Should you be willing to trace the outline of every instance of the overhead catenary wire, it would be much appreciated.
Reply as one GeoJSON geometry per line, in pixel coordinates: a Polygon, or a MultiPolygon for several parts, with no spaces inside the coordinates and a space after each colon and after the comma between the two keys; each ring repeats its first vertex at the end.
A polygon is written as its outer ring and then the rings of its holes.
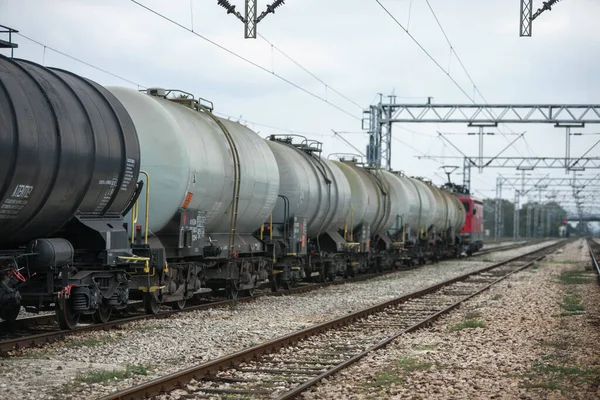
{"type": "Polygon", "coordinates": [[[20,33],[16,33],[25,39],[44,47],[44,59],[45,57],[45,50],[48,49],[53,51],[61,55],[83,64],[87,66],[122,80],[136,86],[139,88],[147,89],[148,88],[140,84],[129,79],[123,77],[104,69],[89,63],[59,50],[27,36],[20,33]]]}
{"type": "Polygon", "coordinates": [[[334,136],[332,135],[324,135],[320,133],[299,131],[287,128],[283,128],[271,125],[253,121],[249,120],[239,117],[240,118],[221,112],[213,111],[213,114],[232,120],[234,120],[239,123],[251,124],[254,125],[269,128],[278,131],[296,134],[314,136],[334,136]]]}
{"type": "MultiPolygon", "coordinates": [[[[48,49],[68,58],[114,77],[122,80],[143,89],[147,89],[148,87],[112,72],[101,68],[79,58],[57,49],[32,38],[19,33],[16,33],[26,39],[43,47],[44,51],[48,49]]],[[[305,132],[287,128],[283,128],[263,123],[235,117],[215,110],[213,113],[232,120],[238,120],[238,122],[243,122],[280,131],[297,134],[306,135],[316,135],[325,136],[325,135],[313,132],[305,132]]]]}
{"type": "MultiPolygon", "coordinates": [[[[381,2],[380,0],[375,0],[377,3],[386,13],[409,37],[427,56],[452,82],[473,104],[477,104],[473,97],[469,95],[450,73],[449,70],[445,69],[404,26],[398,20],[381,2]]],[[[445,37],[452,51],[457,57],[457,59],[465,71],[471,82],[483,100],[487,103],[479,90],[476,86],[470,75],[459,58],[442,26],[428,1],[426,0],[428,5],[445,37]]],[[[522,156],[518,149],[515,150],[522,156]]],[[[503,137],[508,140],[504,134],[503,137]]]]}
{"type": "Polygon", "coordinates": [[[266,42],[274,49],[276,50],[290,61],[310,75],[322,84],[328,89],[334,92],[347,101],[351,103],[361,109],[365,108],[358,103],[334,88],[330,85],[325,82],[320,78],[313,73],[290,56],[283,51],[260,33],[256,34],[266,42]]]}
{"type": "MultiPolygon", "coordinates": [[[[462,61],[455,48],[452,44],[442,25],[429,1],[430,0],[425,0],[427,5],[450,48],[450,51],[456,58],[467,77],[473,86],[474,89],[479,95],[486,105],[490,105],[489,104],[476,84],[462,61]]],[[[532,155],[532,151],[529,150],[529,146],[524,138],[525,143],[529,153],[532,155]]],[[[507,141],[506,134],[499,129],[498,129],[500,133],[504,136],[507,141]]],[[[515,146],[515,150],[522,156],[519,150],[515,146]]],[[[510,132],[514,134],[515,133],[507,126],[510,132]]],[[[475,103],[474,99],[470,100],[475,103]]],[[[492,116],[496,116],[491,112],[492,116]]]]}
{"type": "MultiPolygon", "coordinates": [[[[448,68],[447,71],[424,47],[394,16],[379,0],[375,0],[378,4],[388,15],[409,37],[427,56],[441,71],[445,73],[455,86],[474,104],[476,104],[474,98],[469,95],[450,73],[448,68]]],[[[475,90],[484,102],[489,104],[477,86],[459,56],[442,26],[428,0],[426,0],[427,4],[429,7],[451,50],[450,54],[454,54],[475,90]]],[[[524,141],[530,155],[533,152],[529,149],[529,145],[525,137],[523,136],[524,141]]],[[[501,134],[508,143],[510,142],[505,133],[499,130],[501,134]]],[[[515,149],[520,156],[524,156],[523,155],[516,146],[515,149]]],[[[514,133],[510,128],[508,129],[513,133],[514,133]]]]}
{"type": "Polygon", "coordinates": [[[476,103],[472,98],[460,85],[450,74],[444,67],[439,64],[439,63],[421,44],[394,16],[379,0],[375,0],[379,5],[393,20],[411,39],[428,57],[440,70],[444,72],[455,85],[471,102],[476,103]]]}
{"type": "Polygon", "coordinates": [[[343,113],[355,119],[360,121],[361,118],[318,95],[310,91],[282,76],[241,55],[226,47],[191,29],[155,10],[143,4],[136,0],[130,0],[131,2],[161,18],[190,33],[204,40],[231,55],[277,78],[303,92],[325,103],[343,113]]]}

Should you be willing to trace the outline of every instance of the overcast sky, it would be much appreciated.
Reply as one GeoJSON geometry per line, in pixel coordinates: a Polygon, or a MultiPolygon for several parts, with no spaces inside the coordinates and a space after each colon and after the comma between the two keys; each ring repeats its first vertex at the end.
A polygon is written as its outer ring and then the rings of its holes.
{"type": "MultiPolygon", "coordinates": [[[[332,134],[332,130],[348,132],[343,136],[363,152],[368,138],[361,131],[362,110],[375,102],[379,94],[396,94],[398,102],[424,103],[429,95],[437,103],[470,103],[469,99],[383,10],[375,0],[289,0],[258,24],[258,32],[266,38],[243,39],[243,24],[216,4],[217,0],[138,0],[182,25],[198,33],[267,69],[263,71],[128,0],[0,0],[0,24],[12,27],[29,38],[129,80],[124,81],[17,36],[17,57],[73,71],[105,85],[177,88],[214,102],[216,112],[243,120],[263,137],[273,133],[298,132],[324,142],[324,154],[356,151],[332,134]],[[338,106],[342,111],[275,77],[271,71],[338,106]],[[328,88],[276,50],[281,50],[327,84],[328,88]]],[[[534,21],[532,38],[519,38],[519,0],[428,0],[457,53],[487,103],[600,103],[600,82],[597,71],[600,64],[600,31],[596,27],[600,0],[572,0],[561,2],[534,21]]],[[[474,130],[460,124],[435,125],[414,124],[393,126],[392,168],[443,183],[442,163],[416,157],[425,154],[432,156],[461,155],[438,138],[436,131],[458,134],[446,136],[467,155],[477,155],[477,138],[463,134],[474,130]]],[[[380,0],[396,18],[477,103],[483,102],[451,50],[425,0],[380,0]]],[[[501,126],[504,133],[528,131],[505,156],[564,156],[565,131],[548,125],[522,125],[501,126]]],[[[480,174],[474,169],[472,187],[480,197],[494,197],[497,173],[514,176],[513,169],[489,169],[480,174]]],[[[484,156],[493,156],[517,136],[485,136],[484,156]]],[[[581,155],[600,139],[600,134],[572,137],[572,156],[581,155]]],[[[565,170],[538,170],[537,174],[565,177],[565,170]]],[[[579,132],[600,132],[600,126],[589,126],[579,132]]],[[[229,0],[243,13],[243,0],[229,0]]],[[[462,165],[462,160],[441,160],[447,164],[462,165]]],[[[583,171],[583,176],[595,176],[600,170],[583,171]]],[[[600,157],[600,145],[587,155],[600,157]]],[[[267,2],[259,0],[259,12],[265,9],[267,2]]],[[[512,191],[504,190],[505,197],[513,199],[512,191]]],[[[462,181],[459,170],[452,179],[462,181]]],[[[534,0],[534,8],[541,6],[541,0],[534,0]]]]}

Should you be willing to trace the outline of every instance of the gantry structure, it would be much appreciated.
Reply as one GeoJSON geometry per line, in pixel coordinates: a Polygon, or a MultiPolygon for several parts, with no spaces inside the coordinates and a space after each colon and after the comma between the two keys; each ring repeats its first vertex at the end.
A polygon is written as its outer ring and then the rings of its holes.
{"type": "Polygon", "coordinates": [[[532,37],[532,28],[533,20],[540,16],[543,12],[547,11],[551,11],[553,5],[554,5],[561,0],[551,0],[543,1],[542,6],[537,9],[535,13],[533,11],[533,0],[520,0],[520,37],[532,37]]]}
{"type": "Polygon", "coordinates": [[[520,206],[521,198],[526,195],[533,197],[537,194],[537,204],[526,206],[527,219],[526,236],[543,234],[544,230],[540,226],[541,213],[546,213],[547,227],[545,233],[550,234],[550,223],[553,219],[552,213],[556,208],[557,203],[576,211],[565,217],[578,220],[582,229],[584,220],[589,220],[597,199],[600,194],[600,173],[589,176],[583,176],[573,173],[572,177],[557,178],[548,176],[527,176],[524,170],[520,176],[505,176],[499,175],[496,179],[496,194],[494,216],[494,236],[496,240],[502,236],[504,232],[502,209],[502,188],[510,185],[514,190],[513,237],[516,241],[520,236],[520,206]]]}
{"type": "MultiPolygon", "coordinates": [[[[463,159],[463,187],[468,194],[471,187],[471,170],[476,167],[481,173],[484,168],[511,168],[521,172],[523,180],[525,172],[542,169],[563,169],[567,174],[600,168],[600,157],[590,155],[592,151],[600,142],[599,141],[581,155],[573,157],[571,153],[571,137],[580,134],[571,132],[573,128],[582,128],[590,124],[600,124],[600,104],[435,104],[430,97],[425,104],[408,104],[396,102],[396,96],[387,96],[387,100],[380,94],[378,103],[370,106],[363,114],[362,126],[369,136],[366,154],[367,164],[373,167],[391,169],[392,129],[395,124],[433,123],[458,123],[477,128],[479,151],[477,156],[469,156],[446,139],[463,157],[423,155],[417,158],[446,159],[463,159]],[[488,157],[483,155],[485,128],[498,127],[499,124],[548,124],[565,130],[565,150],[564,157],[510,157],[501,155],[515,143],[516,139],[494,156],[488,157]]],[[[525,193],[526,182],[521,184],[521,189],[515,187],[515,239],[519,236],[518,225],[520,198],[525,193]]],[[[499,177],[496,195],[496,220],[501,212],[502,184],[509,184],[499,177]]],[[[499,237],[501,230],[500,221],[495,222],[495,237],[499,237]]],[[[438,132],[444,140],[444,135],[438,132]]]]}
{"type": "Polygon", "coordinates": [[[284,4],[284,0],[276,0],[265,8],[265,9],[259,16],[257,9],[257,0],[245,0],[245,14],[242,16],[241,12],[236,11],[236,6],[231,4],[228,0],[217,0],[217,4],[227,10],[227,14],[232,14],[244,24],[244,38],[249,39],[255,39],[257,36],[257,24],[270,13],[274,13],[277,8],[284,4]]]}

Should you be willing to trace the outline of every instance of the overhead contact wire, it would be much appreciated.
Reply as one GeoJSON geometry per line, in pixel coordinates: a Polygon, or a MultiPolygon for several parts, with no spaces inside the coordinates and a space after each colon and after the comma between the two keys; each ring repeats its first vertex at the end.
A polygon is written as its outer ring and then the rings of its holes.
{"type": "MultiPolygon", "coordinates": [[[[431,5],[429,0],[425,0],[427,5],[431,12],[437,24],[445,38],[450,48],[450,52],[454,54],[456,58],[472,85],[474,89],[479,95],[485,104],[489,106],[489,104],[478,87],[475,83],[462,61],[451,42],[436,14],[431,5]]],[[[503,132],[498,129],[500,133],[505,139],[505,140],[509,141],[504,132],[503,132]]],[[[507,127],[511,133],[515,133],[511,128],[507,126],[507,127]]],[[[515,146],[515,150],[522,156],[519,150],[515,146]]],[[[495,118],[495,116],[491,110],[490,112],[491,116],[495,118]]],[[[473,99],[470,100],[474,103],[473,99]]],[[[532,154],[530,151],[530,155],[532,154]]]]}
{"type": "Polygon", "coordinates": [[[212,40],[198,33],[162,14],[135,0],[129,0],[132,2],[148,11],[188,32],[193,34],[226,52],[237,58],[242,60],[250,64],[259,69],[272,75],[303,92],[325,103],[351,117],[357,120],[362,120],[359,117],[330,102],[326,99],[306,89],[284,77],[242,56],[212,40]]]}
{"type": "Polygon", "coordinates": [[[130,80],[122,77],[99,67],[86,62],[82,60],[68,54],[46,45],[38,41],[26,36],[21,33],[16,34],[26,39],[39,45],[44,47],[44,59],[45,57],[45,52],[46,48],[73,60],[81,63],[92,68],[107,74],[124,81],[142,88],[146,89],[146,87],[130,80]]]}
{"type": "Polygon", "coordinates": [[[330,85],[325,82],[290,56],[284,52],[270,41],[258,32],[258,36],[268,43],[273,48],[283,55],[285,57],[296,65],[310,75],[315,79],[340,96],[349,102],[355,105],[362,110],[364,107],[337,90],[330,85]]]}
{"type": "Polygon", "coordinates": [[[375,0],[380,6],[395,22],[413,41],[434,63],[441,71],[443,71],[456,86],[471,102],[476,103],[471,97],[449,73],[449,72],[442,67],[438,62],[414,37],[390,12],[379,0],[375,0]]]}

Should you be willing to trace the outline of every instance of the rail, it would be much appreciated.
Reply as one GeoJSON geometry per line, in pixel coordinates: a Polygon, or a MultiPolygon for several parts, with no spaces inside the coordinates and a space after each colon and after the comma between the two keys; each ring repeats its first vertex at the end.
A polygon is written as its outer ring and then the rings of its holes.
{"type": "MultiPolygon", "coordinates": [[[[163,318],[182,312],[229,306],[235,302],[241,302],[252,301],[263,296],[274,296],[306,293],[324,287],[368,280],[378,277],[419,268],[419,266],[386,271],[379,273],[371,273],[341,280],[329,281],[322,283],[313,283],[275,292],[266,291],[257,293],[252,297],[241,297],[236,300],[220,300],[199,304],[190,304],[182,310],[170,310],[160,311],[157,315],[147,314],[136,315],[136,310],[141,304],[133,303],[128,306],[123,315],[105,323],[80,326],[72,330],[56,330],[54,326],[56,322],[56,317],[54,313],[37,316],[20,318],[14,321],[6,321],[0,322],[0,331],[4,334],[12,334],[10,338],[0,340],[0,354],[10,351],[51,343],[70,335],[97,330],[109,330],[127,323],[144,319],[163,318]],[[44,333],[31,334],[31,332],[38,332],[44,329],[44,333]]],[[[489,251],[498,252],[532,244],[531,241],[494,248],[489,251]]]]}
{"type": "MultiPolygon", "coordinates": [[[[319,324],[211,361],[176,372],[103,397],[102,400],[131,399],[138,399],[161,395],[183,386],[193,379],[210,383],[217,381],[225,382],[225,386],[221,388],[210,387],[198,389],[194,395],[206,396],[202,392],[210,395],[241,394],[253,394],[273,396],[273,388],[266,385],[260,386],[260,382],[252,382],[253,389],[232,387],[233,383],[248,382],[242,379],[237,380],[217,377],[218,372],[234,370],[242,373],[249,372],[264,374],[303,374],[304,378],[299,383],[296,377],[284,393],[277,393],[277,398],[283,399],[294,398],[323,379],[352,364],[371,352],[385,346],[402,334],[420,329],[474,296],[486,290],[493,285],[511,275],[530,266],[566,243],[565,239],[521,256],[515,257],[421,290],[330,321],[319,324]],[[357,325],[366,324],[365,332],[379,331],[369,327],[370,318],[377,313],[386,315],[395,311],[391,308],[415,299],[419,299],[428,295],[437,296],[444,295],[440,291],[457,282],[463,282],[473,277],[470,283],[475,285],[475,291],[464,294],[461,288],[454,288],[454,296],[458,295],[461,299],[450,304],[441,304],[442,309],[434,312],[416,323],[411,322],[408,328],[398,328],[396,324],[387,323],[388,331],[394,333],[381,340],[374,338],[375,344],[354,354],[342,361],[318,362],[317,364],[333,365],[324,371],[317,368],[303,368],[299,371],[245,367],[244,364],[260,365],[260,362],[271,366],[274,362],[302,364],[306,365],[315,364],[313,355],[306,361],[293,361],[283,354],[284,361],[274,361],[272,354],[294,345],[294,359],[300,357],[299,353],[304,349],[312,349],[316,335],[327,332],[324,350],[329,353],[334,350],[328,346],[327,339],[336,335],[329,335],[330,331],[352,325],[346,332],[357,331],[357,325]],[[505,266],[508,270],[496,275],[491,271],[505,266]],[[304,348],[299,342],[304,340],[310,341],[304,348]]],[[[342,343],[353,343],[345,339],[342,343]]],[[[328,354],[320,353],[321,357],[328,354]]]]}
{"type": "Polygon", "coordinates": [[[600,243],[596,242],[593,238],[588,238],[587,241],[588,248],[589,252],[592,262],[593,267],[598,276],[598,282],[600,285],[600,267],[599,263],[600,251],[600,243]]]}

